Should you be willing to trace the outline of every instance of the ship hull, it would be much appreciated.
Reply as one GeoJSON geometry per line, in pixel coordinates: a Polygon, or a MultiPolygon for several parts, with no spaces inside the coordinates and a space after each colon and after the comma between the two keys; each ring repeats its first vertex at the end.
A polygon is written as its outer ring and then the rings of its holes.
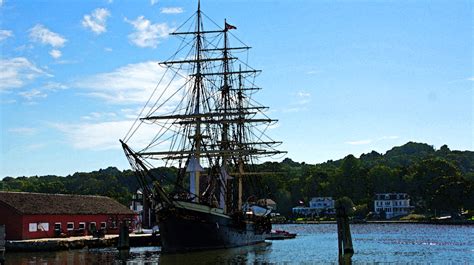
{"type": "Polygon", "coordinates": [[[236,221],[236,220],[216,211],[212,211],[213,208],[196,204],[186,203],[181,203],[180,207],[176,207],[157,212],[159,222],[163,253],[170,253],[194,251],[235,247],[255,244],[263,242],[268,235],[269,228],[263,228],[252,221],[236,221]]]}

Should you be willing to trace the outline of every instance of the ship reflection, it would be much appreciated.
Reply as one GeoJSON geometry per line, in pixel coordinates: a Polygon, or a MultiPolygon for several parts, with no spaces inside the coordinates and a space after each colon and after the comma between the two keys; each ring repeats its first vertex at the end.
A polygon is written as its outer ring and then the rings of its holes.
{"type": "Polygon", "coordinates": [[[201,251],[186,253],[160,255],[159,260],[159,264],[166,264],[164,265],[173,264],[232,264],[265,263],[266,260],[265,255],[271,251],[271,243],[267,242],[249,246],[233,248],[207,251],[201,251]]]}

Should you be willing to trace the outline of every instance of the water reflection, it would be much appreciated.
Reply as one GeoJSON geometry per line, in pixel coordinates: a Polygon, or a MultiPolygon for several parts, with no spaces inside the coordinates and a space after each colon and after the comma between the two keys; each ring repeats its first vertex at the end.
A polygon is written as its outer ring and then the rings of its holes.
{"type": "MultiPolygon", "coordinates": [[[[132,248],[129,252],[120,252],[114,248],[104,249],[77,250],[53,252],[19,253],[6,252],[6,264],[19,264],[23,265],[38,264],[131,264],[135,265],[148,264],[314,264],[338,264],[338,253],[336,225],[324,225],[290,225],[276,226],[275,228],[298,233],[297,239],[285,240],[245,247],[183,254],[173,254],[161,255],[159,247],[132,248]]],[[[472,226],[448,226],[397,224],[385,225],[381,224],[351,225],[355,253],[352,258],[353,264],[384,263],[404,264],[413,262],[442,264],[446,263],[457,264],[474,264],[474,230],[472,226]]]]}
{"type": "Polygon", "coordinates": [[[159,260],[161,264],[167,265],[172,264],[246,264],[261,263],[266,260],[265,255],[271,248],[271,243],[263,243],[257,245],[235,248],[218,250],[194,252],[183,254],[168,254],[160,256],[159,260]]]}

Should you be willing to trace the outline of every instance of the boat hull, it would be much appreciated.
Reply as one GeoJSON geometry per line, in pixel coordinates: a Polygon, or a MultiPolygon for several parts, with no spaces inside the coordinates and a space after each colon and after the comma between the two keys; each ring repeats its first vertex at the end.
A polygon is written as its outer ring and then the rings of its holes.
{"type": "Polygon", "coordinates": [[[183,207],[176,207],[157,212],[159,222],[163,253],[172,253],[214,249],[235,247],[255,244],[263,242],[268,235],[269,230],[252,221],[238,221],[226,215],[216,212],[212,212],[210,207],[188,204],[183,207]]]}

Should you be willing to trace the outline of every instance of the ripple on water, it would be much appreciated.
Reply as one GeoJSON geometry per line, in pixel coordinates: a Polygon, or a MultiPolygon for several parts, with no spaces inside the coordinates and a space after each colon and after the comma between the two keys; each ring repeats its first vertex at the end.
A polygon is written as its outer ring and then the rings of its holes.
{"type": "MultiPolygon", "coordinates": [[[[337,264],[337,236],[335,224],[304,225],[287,224],[289,225],[275,225],[273,228],[298,233],[297,238],[290,240],[274,241],[253,246],[220,250],[182,254],[161,255],[159,247],[132,248],[130,252],[120,252],[112,248],[106,249],[65,251],[46,253],[6,253],[7,264],[124,264],[271,264],[337,264]]],[[[351,224],[351,229],[355,253],[353,257],[354,264],[390,263],[395,264],[427,264],[474,264],[474,230],[472,226],[455,226],[412,224],[351,224]]]]}

